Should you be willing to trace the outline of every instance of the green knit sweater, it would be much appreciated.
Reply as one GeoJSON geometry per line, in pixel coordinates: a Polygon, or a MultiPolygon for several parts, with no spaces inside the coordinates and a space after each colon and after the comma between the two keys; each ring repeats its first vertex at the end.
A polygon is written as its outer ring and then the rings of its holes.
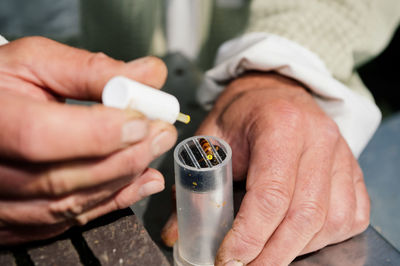
{"type": "MultiPolygon", "coordinates": [[[[211,67],[218,47],[225,41],[248,32],[266,32],[276,34],[297,42],[315,53],[323,60],[333,76],[351,88],[364,95],[370,96],[355,71],[356,67],[364,63],[380,53],[389,42],[400,20],[400,0],[394,0],[247,0],[243,0],[243,5],[239,7],[224,7],[217,3],[223,1],[202,0],[209,7],[208,12],[212,13],[203,15],[209,21],[203,21],[204,31],[203,45],[198,58],[198,64],[205,69],[211,67]]],[[[164,27],[165,23],[165,0],[81,0],[81,11],[84,43],[88,49],[95,51],[103,51],[117,58],[128,60],[149,54],[161,55],[166,52],[164,27]]]]}

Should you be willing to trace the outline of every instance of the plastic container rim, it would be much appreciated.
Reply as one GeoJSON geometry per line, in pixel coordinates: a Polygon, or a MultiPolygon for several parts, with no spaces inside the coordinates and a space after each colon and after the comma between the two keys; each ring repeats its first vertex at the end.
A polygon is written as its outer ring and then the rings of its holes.
{"type": "Polygon", "coordinates": [[[210,169],[214,170],[220,168],[224,167],[226,164],[230,163],[232,155],[232,151],[230,145],[226,142],[220,138],[214,136],[204,135],[197,135],[199,136],[195,136],[188,138],[187,138],[182,141],[175,147],[174,152],[174,157],[175,161],[180,167],[189,169],[195,171],[203,172],[210,171],[210,169]],[[178,153],[178,152],[182,146],[191,140],[195,139],[199,139],[200,138],[207,138],[214,139],[221,143],[224,147],[222,148],[226,149],[226,157],[220,164],[216,165],[211,168],[203,168],[198,169],[198,168],[183,164],[180,159],[178,153]]]}

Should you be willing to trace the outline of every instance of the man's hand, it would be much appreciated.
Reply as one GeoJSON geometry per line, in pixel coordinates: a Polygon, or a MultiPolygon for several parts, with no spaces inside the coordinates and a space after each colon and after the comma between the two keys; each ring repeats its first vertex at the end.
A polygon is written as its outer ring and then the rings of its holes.
{"type": "Polygon", "coordinates": [[[44,38],[35,37],[21,39],[0,47],[0,216],[0,244],[11,244],[46,238],[59,234],[75,224],[84,224],[90,220],[113,210],[126,207],[146,196],[161,191],[164,187],[163,177],[157,170],[146,168],[151,161],[173,146],[177,137],[175,128],[171,125],[160,121],[149,121],[140,114],[132,111],[124,111],[97,105],[91,107],[67,105],[62,102],[65,97],[83,100],[100,101],[103,87],[110,78],[117,75],[123,75],[159,89],[163,85],[167,73],[165,65],[158,59],[149,57],[126,63],[114,60],[102,54],[94,54],[57,43],[44,38]]]}
{"type": "MultiPolygon", "coordinates": [[[[246,178],[246,192],[232,228],[226,236],[217,254],[216,265],[288,265],[296,256],[317,250],[327,245],[343,241],[365,230],[369,223],[369,200],[360,167],[333,120],[327,117],[304,87],[296,82],[276,74],[267,74],[248,74],[232,82],[219,98],[213,109],[198,130],[198,134],[213,135],[223,138],[231,145],[233,152],[233,169],[235,181],[246,178]]],[[[177,236],[175,222],[169,221],[163,233],[166,242],[172,243],[177,236]]]]}

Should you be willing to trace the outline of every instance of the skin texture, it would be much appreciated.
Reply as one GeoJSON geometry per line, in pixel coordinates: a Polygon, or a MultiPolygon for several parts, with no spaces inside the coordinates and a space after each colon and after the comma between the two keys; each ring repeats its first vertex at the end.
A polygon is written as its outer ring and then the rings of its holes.
{"type": "Polygon", "coordinates": [[[77,224],[82,225],[95,218],[114,210],[127,207],[146,196],[164,190],[164,178],[157,170],[148,168],[149,163],[174,145],[177,137],[176,129],[168,123],[148,120],[139,113],[132,111],[124,111],[99,105],[89,106],[65,105],[63,99],[67,97],[81,100],[100,101],[102,90],[107,81],[113,76],[123,75],[159,89],[163,85],[167,74],[166,66],[161,60],[151,57],[144,58],[127,63],[114,60],[102,54],[95,54],[82,50],[69,47],[41,37],[31,37],[18,40],[0,47],[0,227],[0,245],[15,244],[54,236],[77,224]]]}
{"type": "MultiPolygon", "coordinates": [[[[327,117],[306,89],[299,83],[274,73],[252,73],[242,76],[229,84],[199,129],[198,134],[213,135],[223,138],[231,145],[233,152],[233,174],[236,181],[246,179],[246,193],[232,227],[221,244],[216,259],[216,265],[288,265],[296,256],[318,250],[327,245],[340,242],[364,231],[369,223],[369,199],[364,182],[361,169],[334,121],[327,117]]],[[[176,241],[178,235],[175,214],[173,214],[162,232],[164,241],[170,245],[176,241]]]]}

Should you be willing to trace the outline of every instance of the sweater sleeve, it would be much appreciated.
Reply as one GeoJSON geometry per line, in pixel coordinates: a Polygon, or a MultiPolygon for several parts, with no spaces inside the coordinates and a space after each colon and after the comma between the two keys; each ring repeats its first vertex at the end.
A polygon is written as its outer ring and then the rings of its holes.
{"type": "Polygon", "coordinates": [[[317,54],[334,77],[345,84],[351,84],[355,68],[380,53],[388,44],[400,20],[400,0],[394,0],[289,0],[253,0],[250,9],[251,14],[247,33],[256,32],[266,32],[284,37],[297,43],[317,54]]]}

